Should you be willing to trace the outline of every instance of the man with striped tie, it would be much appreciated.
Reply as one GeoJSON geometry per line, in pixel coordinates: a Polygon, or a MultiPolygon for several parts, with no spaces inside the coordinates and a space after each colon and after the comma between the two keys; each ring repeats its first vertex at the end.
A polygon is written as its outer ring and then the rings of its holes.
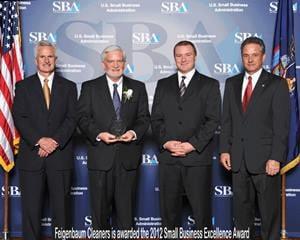
{"type": "Polygon", "coordinates": [[[180,208],[182,200],[182,195],[185,194],[191,206],[195,223],[195,228],[202,231],[204,227],[211,228],[211,170],[213,147],[213,139],[215,131],[219,124],[220,112],[220,104],[221,100],[218,81],[199,73],[195,68],[197,53],[195,45],[189,41],[181,41],[176,44],[174,48],[174,56],[177,69],[177,73],[159,81],[156,88],[152,110],[152,115],[151,120],[153,133],[159,145],[160,151],[159,157],[160,185],[160,208],[162,220],[162,226],[172,230],[180,226],[180,208]]]}

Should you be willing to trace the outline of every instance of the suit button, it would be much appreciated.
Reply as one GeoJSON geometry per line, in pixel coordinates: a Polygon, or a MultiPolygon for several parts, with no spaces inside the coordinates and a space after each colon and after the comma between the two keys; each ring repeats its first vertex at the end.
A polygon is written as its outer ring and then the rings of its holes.
{"type": "Polygon", "coordinates": [[[241,138],[241,142],[245,141],[244,140],[244,138],[241,138]]]}
{"type": "Polygon", "coordinates": [[[182,121],[179,121],[178,124],[181,125],[182,125],[182,121]]]}
{"type": "Polygon", "coordinates": [[[184,109],[180,106],[178,107],[179,111],[182,111],[184,109]]]}

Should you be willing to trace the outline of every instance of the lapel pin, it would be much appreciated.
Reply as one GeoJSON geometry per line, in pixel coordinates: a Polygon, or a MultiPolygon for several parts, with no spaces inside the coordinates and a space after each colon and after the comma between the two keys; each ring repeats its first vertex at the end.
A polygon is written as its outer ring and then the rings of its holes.
{"type": "Polygon", "coordinates": [[[265,84],[262,84],[262,87],[265,87],[265,84]]]}

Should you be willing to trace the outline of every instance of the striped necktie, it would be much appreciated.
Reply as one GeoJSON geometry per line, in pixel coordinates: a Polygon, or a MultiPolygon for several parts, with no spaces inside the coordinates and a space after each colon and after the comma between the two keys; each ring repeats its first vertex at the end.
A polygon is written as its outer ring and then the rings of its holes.
{"type": "Polygon", "coordinates": [[[182,97],[184,94],[186,90],[186,86],[184,81],[186,78],[186,76],[182,76],[182,78],[179,88],[180,97],[182,97]]]}

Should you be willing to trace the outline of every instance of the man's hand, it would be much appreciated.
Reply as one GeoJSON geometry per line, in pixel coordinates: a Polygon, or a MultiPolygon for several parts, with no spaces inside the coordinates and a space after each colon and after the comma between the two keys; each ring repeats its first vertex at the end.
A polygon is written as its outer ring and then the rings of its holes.
{"type": "Polygon", "coordinates": [[[109,144],[117,142],[118,140],[115,135],[111,134],[107,132],[102,132],[96,137],[107,144],[109,144]]]}
{"type": "Polygon", "coordinates": [[[129,130],[130,131],[128,131],[121,136],[119,140],[125,142],[130,142],[134,140],[135,136],[133,132],[129,130]]]}
{"type": "Polygon", "coordinates": [[[182,143],[180,141],[170,140],[172,141],[167,141],[163,146],[163,148],[167,150],[172,153],[177,151],[179,150],[178,146],[182,143]]]}
{"type": "Polygon", "coordinates": [[[231,163],[230,154],[228,153],[222,153],[220,157],[220,161],[224,168],[226,168],[229,172],[231,169],[231,163]]]}
{"type": "Polygon", "coordinates": [[[280,162],[279,162],[275,160],[271,160],[271,159],[267,161],[266,166],[266,173],[271,176],[273,176],[279,173],[280,169],[280,162]]]}
{"type": "Polygon", "coordinates": [[[41,148],[40,149],[39,147],[38,154],[41,158],[46,157],[48,157],[49,154],[41,148]]]}
{"type": "Polygon", "coordinates": [[[178,150],[170,155],[174,156],[185,156],[189,153],[195,150],[194,146],[188,142],[183,142],[178,145],[178,150]]]}
{"type": "Polygon", "coordinates": [[[172,156],[180,157],[184,157],[185,156],[189,153],[195,150],[195,148],[188,142],[183,142],[183,143],[179,141],[171,140],[173,141],[168,141],[164,144],[164,148],[169,151],[170,151],[172,156]]]}
{"type": "Polygon", "coordinates": [[[37,143],[41,149],[45,151],[48,155],[52,153],[54,151],[55,151],[58,146],[58,144],[54,139],[47,137],[42,137],[37,143]]]}

